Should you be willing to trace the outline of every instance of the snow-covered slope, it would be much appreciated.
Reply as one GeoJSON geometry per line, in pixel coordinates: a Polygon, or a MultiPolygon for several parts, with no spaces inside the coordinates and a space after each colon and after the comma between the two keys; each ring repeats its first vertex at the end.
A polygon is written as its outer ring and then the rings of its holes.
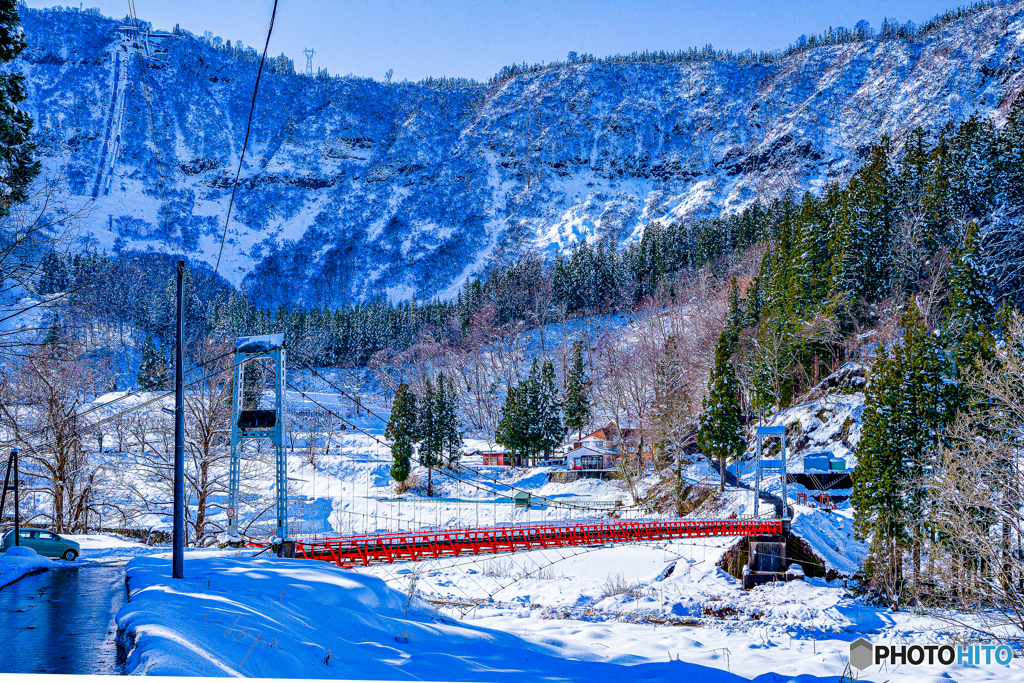
{"type": "MultiPolygon", "coordinates": [[[[897,140],[914,126],[935,127],[976,113],[1000,122],[1024,81],[1019,65],[1024,37],[1024,1],[987,10],[942,26],[911,42],[891,38],[816,48],[767,64],[717,60],[685,63],[582,63],[521,75],[496,84],[445,89],[351,78],[321,80],[282,73],[265,73],[221,271],[237,285],[247,278],[258,303],[297,300],[333,304],[385,292],[393,297],[434,295],[489,264],[533,248],[551,253],[609,232],[624,242],[639,236],[648,221],[720,214],[787,190],[815,188],[851,173],[870,144],[887,134],[897,140]]],[[[188,35],[172,37],[166,66],[140,71],[138,59],[119,49],[118,23],[94,12],[23,10],[29,47],[14,66],[28,75],[28,109],[37,121],[40,153],[52,169],[63,165],[73,193],[93,203],[86,221],[94,246],[184,250],[197,259],[216,261],[231,182],[241,149],[256,66],[188,35]]]]}

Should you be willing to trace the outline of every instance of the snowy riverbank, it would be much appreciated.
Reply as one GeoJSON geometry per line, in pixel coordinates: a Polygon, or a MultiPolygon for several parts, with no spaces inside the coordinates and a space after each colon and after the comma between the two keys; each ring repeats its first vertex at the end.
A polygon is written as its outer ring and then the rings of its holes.
{"type": "MultiPolygon", "coordinates": [[[[846,672],[850,643],[862,636],[877,644],[927,644],[953,642],[958,633],[931,616],[864,605],[838,581],[811,579],[742,591],[739,582],[714,565],[734,539],[696,539],[655,544],[544,550],[503,555],[384,565],[349,572],[323,562],[244,557],[213,550],[187,552],[185,580],[170,579],[169,554],[136,557],[127,566],[130,601],[118,615],[119,638],[128,653],[127,674],[392,680],[513,681],[529,680],[760,681],[835,682],[846,672]]],[[[1024,665],[1017,658],[1008,666],[872,666],[857,678],[872,681],[1024,681],[1024,665]]]]}
{"type": "Polygon", "coordinates": [[[167,559],[147,557],[134,559],[127,568],[130,601],[117,616],[121,638],[128,651],[127,674],[356,679],[477,681],[570,680],[609,681],[637,680],[674,682],[681,680],[728,682],[744,680],[730,673],[682,661],[634,664],[634,657],[611,662],[602,656],[523,639],[509,633],[457,622],[432,611],[426,604],[390,588],[379,579],[320,563],[298,560],[228,558],[211,556],[188,559],[185,580],[171,580],[167,559]]]}

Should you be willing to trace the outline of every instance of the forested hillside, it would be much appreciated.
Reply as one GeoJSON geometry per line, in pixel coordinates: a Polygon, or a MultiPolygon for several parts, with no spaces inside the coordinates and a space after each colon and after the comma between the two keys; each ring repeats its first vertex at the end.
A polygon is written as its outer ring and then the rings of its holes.
{"type": "MultiPolygon", "coordinates": [[[[236,335],[286,329],[289,346],[299,350],[303,361],[326,366],[355,366],[393,357],[422,341],[456,347],[485,342],[522,323],[531,328],[577,316],[632,308],[703,267],[721,276],[740,255],[762,243],[771,245],[747,291],[741,326],[760,339],[761,356],[749,360],[764,377],[766,335],[789,350],[771,362],[784,369],[795,363],[801,372],[773,371],[777,387],[762,392],[768,405],[787,401],[847,358],[846,336],[859,329],[871,329],[892,312],[892,302],[923,296],[939,308],[948,262],[972,235],[971,248],[992,297],[1017,299],[1021,288],[1021,219],[1024,165],[1023,105],[1017,103],[1001,129],[978,117],[931,132],[919,127],[901,141],[884,140],[873,146],[847,184],[831,183],[820,192],[791,193],[727,217],[650,225],[641,239],[620,250],[613,238],[585,244],[548,262],[535,255],[492,270],[485,278],[470,278],[451,304],[377,301],[353,307],[254,307],[241,295],[214,288],[220,296],[209,309],[200,302],[211,289],[201,270],[188,280],[190,329],[203,333],[236,335]]],[[[160,258],[92,256],[68,262],[53,257],[45,264],[42,294],[73,288],[76,307],[89,318],[132,326],[166,340],[170,338],[170,281],[147,282],[141,274],[160,267],[160,258]],[[122,287],[77,286],[112,268],[122,287]]]]}

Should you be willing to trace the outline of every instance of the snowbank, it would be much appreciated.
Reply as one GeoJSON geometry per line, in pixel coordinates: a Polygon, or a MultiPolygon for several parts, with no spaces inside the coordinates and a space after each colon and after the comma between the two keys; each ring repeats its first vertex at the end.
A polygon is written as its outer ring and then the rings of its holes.
{"type": "Polygon", "coordinates": [[[820,509],[812,509],[801,506],[794,506],[793,532],[809,543],[817,555],[824,559],[827,568],[834,569],[843,575],[852,576],[858,572],[869,554],[869,549],[866,543],[855,538],[853,527],[853,510],[848,506],[832,512],[825,512],[820,509]]]}
{"type": "Polygon", "coordinates": [[[211,557],[188,558],[185,580],[171,580],[169,563],[166,558],[140,557],[129,563],[127,570],[130,602],[118,613],[119,637],[128,650],[126,673],[156,675],[203,675],[289,678],[471,680],[506,681],[541,680],[615,680],[730,682],[745,680],[727,672],[681,661],[629,665],[599,661],[590,653],[560,648],[556,645],[530,642],[506,633],[458,623],[434,613],[377,579],[321,563],[298,560],[211,557]]]}
{"type": "Polygon", "coordinates": [[[0,589],[16,581],[27,574],[49,569],[56,565],[50,558],[39,556],[34,549],[22,546],[9,548],[6,552],[0,553],[0,589]]]}
{"type": "Polygon", "coordinates": [[[96,562],[107,564],[117,564],[124,563],[137,556],[169,552],[169,548],[152,546],[106,534],[78,534],[64,536],[79,543],[81,555],[78,561],[83,563],[96,562]]]}

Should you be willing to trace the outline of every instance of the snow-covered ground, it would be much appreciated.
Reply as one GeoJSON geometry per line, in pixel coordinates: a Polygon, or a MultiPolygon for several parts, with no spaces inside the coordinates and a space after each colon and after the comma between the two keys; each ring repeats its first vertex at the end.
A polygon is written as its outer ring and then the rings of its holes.
{"type": "MultiPolygon", "coordinates": [[[[815,579],[742,591],[740,583],[715,565],[738,538],[542,550],[514,554],[387,565],[344,571],[323,563],[252,556],[253,550],[197,550],[186,553],[186,580],[174,586],[168,577],[169,550],[102,535],[73,536],[83,547],[79,565],[128,563],[131,599],[118,618],[133,650],[127,666],[133,673],[455,680],[536,679],[736,680],[731,674],[763,680],[837,681],[845,670],[850,643],[862,635],[877,643],[937,643],[958,637],[946,624],[924,614],[895,613],[863,604],[838,580],[815,579]]],[[[436,497],[425,497],[426,470],[414,468],[412,489],[399,496],[389,472],[391,455],[380,442],[384,424],[372,415],[346,415],[368,435],[352,429],[336,435],[328,454],[322,446],[312,465],[304,459],[301,438],[289,459],[290,534],[300,538],[389,530],[572,520],[607,516],[614,501],[623,501],[625,518],[645,515],[618,482],[589,479],[563,484],[548,481],[548,469],[517,470],[483,466],[478,457],[467,455],[459,469],[432,473],[436,497]],[[513,507],[509,498],[518,489],[531,492],[535,505],[526,509],[513,507]]],[[[793,528],[828,568],[849,576],[859,570],[868,549],[852,535],[853,511],[845,501],[833,512],[794,503],[798,487],[789,487],[795,514],[793,528]]],[[[774,419],[805,438],[793,451],[794,471],[801,451],[832,443],[835,452],[854,443],[859,431],[860,394],[817,398],[774,419]]],[[[859,673],[864,680],[1024,680],[1024,668],[908,666],[859,673]]],[[[728,518],[752,513],[753,492],[734,486],[698,512],[703,517],[728,518]]],[[[718,475],[701,459],[684,472],[689,483],[716,483],[718,475]]],[[[305,396],[334,409],[352,411],[337,395],[312,389],[305,396]]],[[[264,498],[253,502],[256,510],[273,498],[272,479],[249,482],[264,498]]],[[[379,397],[370,392],[363,398],[382,416],[379,397]]],[[[467,438],[467,451],[491,445],[467,438]]],[[[780,494],[778,482],[767,481],[767,490],[780,494]]],[[[739,480],[746,485],[751,473],[744,469],[739,480]]]]}
{"type": "MultiPolygon", "coordinates": [[[[81,554],[76,560],[70,561],[40,556],[32,550],[24,548],[16,554],[9,551],[0,553],[0,587],[10,584],[27,574],[40,570],[87,568],[98,564],[107,565],[124,565],[134,558],[142,556],[170,557],[170,548],[166,546],[152,546],[127,540],[108,534],[63,534],[62,537],[79,543],[81,554]]],[[[237,550],[219,551],[224,555],[251,555],[253,550],[237,550]]],[[[197,553],[207,553],[212,551],[188,549],[187,553],[191,556],[197,553]]]]}
{"type": "Polygon", "coordinates": [[[379,579],[312,561],[208,557],[189,560],[184,581],[170,580],[168,562],[157,558],[137,558],[127,568],[130,601],[117,616],[127,653],[127,674],[364,679],[488,680],[493,681],[554,680],[738,681],[742,679],[722,671],[684,662],[638,662],[631,656],[610,658],[446,618],[418,600],[391,589],[379,579]]]}
{"type": "MultiPolygon", "coordinates": [[[[715,566],[736,538],[697,539],[655,543],[554,549],[343,570],[324,563],[253,555],[253,550],[189,550],[186,555],[186,579],[179,583],[169,580],[169,550],[96,534],[71,537],[83,547],[79,565],[126,563],[132,597],[117,619],[129,649],[129,673],[433,680],[579,679],[674,680],[757,680],[837,681],[845,670],[850,643],[862,635],[875,643],[928,644],[949,641],[957,632],[931,616],[909,612],[894,613],[861,603],[839,580],[812,579],[742,591],[740,582],[715,566]]],[[[297,494],[314,494],[335,513],[322,519],[330,532],[386,528],[390,524],[474,524],[479,510],[481,524],[544,518],[546,509],[518,510],[506,503],[475,504],[472,484],[499,486],[484,475],[561,500],[614,498],[623,492],[612,482],[590,481],[564,485],[550,484],[543,472],[513,474],[486,467],[474,481],[437,477],[443,501],[406,496],[399,516],[396,500],[376,500],[375,495],[392,496],[384,459],[368,442],[312,470],[296,469],[297,494]]],[[[849,574],[857,570],[865,548],[852,537],[852,513],[846,504],[832,513],[797,505],[793,528],[831,568],[849,574]]],[[[901,667],[860,672],[861,680],[1024,681],[1024,669],[1015,659],[1012,666],[901,667]]],[[[750,491],[730,488],[711,512],[724,517],[742,513],[750,503],[750,491]]],[[[708,473],[696,466],[687,474],[698,480],[708,473]]],[[[297,509],[293,525],[307,520],[297,509]]],[[[48,567],[68,563],[42,560],[48,567]]]]}
{"type": "MultiPolygon", "coordinates": [[[[167,555],[135,558],[127,567],[130,601],[117,616],[128,655],[127,673],[158,675],[240,675],[261,677],[456,680],[548,680],[837,681],[846,669],[850,642],[862,636],[880,644],[947,643],[953,634],[932,618],[908,612],[893,613],[859,603],[838,580],[829,583],[818,579],[763,586],[748,592],[714,564],[733,539],[703,539],[648,545],[537,551],[506,556],[379,566],[355,572],[312,561],[231,557],[214,550],[188,554],[184,580],[170,580],[167,555]]],[[[860,681],[1024,681],[1024,667],[1016,660],[1009,666],[909,666],[861,671],[860,681]]]]}
{"type": "MultiPolygon", "coordinates": [[[[956,632],[934,618],[910,612],[897,613],[864,604],[847,590],[841,578],[830,582],[818,579],[762,586],[746,593],[739,582],[715,565],[736,539],[721,538],[611,547],[547,550],[496,557],[375,566],[361,571],[380,577],[397,590],[408,593],[413,585],[418,595],[452,618],[523,637],[532,642],[561,648],[572,656],[595,657],[597,661],[641,663],[667,662],[676,659],[763,680],[839,680],[847,665],[850,643],[862,636],[877,644],[949,642],[956,632]]],[[[871,668],[859,674],[861,680],[927,680],[996,681],[1024,680],[1024,667],[1016,659],[1011,667],[993,666],[871,668]]],[[[818,529],[829,525],[808,521],[803,524],[818,529]]]]}
{"type": "Polygon", "coordinates": [[[100,563],[105,564],[123,564],[134,557],[141,555],[167,552],[167,548],[159,548],[124,540],[105,534],[81,535],[62,534],[62,537],[79,543],[81,552],[79,558],[73,561],[43,557],[28,548],[22,548],[15,553],[13,549],[0,553],[0,588],[10,584],[26,575],[37,571],[64,568],[72,568],[100,563]]]}

